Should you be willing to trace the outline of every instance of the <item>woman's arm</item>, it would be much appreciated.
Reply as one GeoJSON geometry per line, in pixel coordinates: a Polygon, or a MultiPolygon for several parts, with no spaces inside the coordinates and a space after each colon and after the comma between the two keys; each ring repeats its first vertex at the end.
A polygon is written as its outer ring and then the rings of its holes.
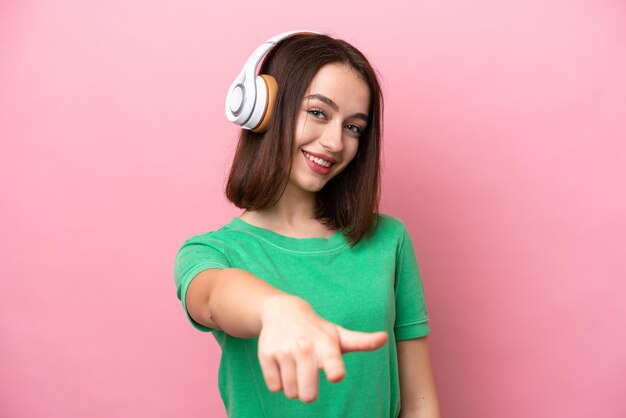
{"type": "Polygon", "coordinates": [[[369,351],[377,349],[386,343],[388,335],[384,332],[367,333],[347,330],[318,316],[307,302],[303,299],[278,290],[253,274],[240,269],[231,268],[227,269],[210,269],[198,274],[191,282],[188,289],[186,304],[191,317],[199,323],[225,332],[235,337],[244,338],[258,337],[258,355],[261,368],[269,390],[274,392],[284,390],[285,395],[291,399],[299,397],[303,402],[312,402],[317,398],[319,383],[319,369],[323,369],[329,381],[338,383],[345,375],[345,367],[342,357],[343,353],[354,351],[369,351]]]}
{"type": "Polygon", "coordinates": [[[227,269],[209,269],[200,273],[191,281],[187,293],[187,307],[190,315],[196,322],[214,329],[223,330],[234,337],[243,338],[251,338],[259,335],[261,328],[261,318],[263,309],[266,302],[273,297],[280,297],[293,298],[292,296],[275,288],[247,271],[233,268],[227,269]]]}
{"type": "Polygon", "coordinates": [[[440,418],[440,413],[435,386],[434,377],[432,371],[428,346],[427,337],[398,341],[397,345],[401,398],[401,409],[400,418],[440,418]]]}

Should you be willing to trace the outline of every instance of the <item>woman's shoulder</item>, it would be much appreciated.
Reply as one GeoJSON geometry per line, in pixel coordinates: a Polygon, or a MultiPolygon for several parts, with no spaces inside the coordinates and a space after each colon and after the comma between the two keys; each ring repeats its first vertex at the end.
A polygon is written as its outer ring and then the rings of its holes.
{"type": "Polygon", "coordinates": [[[389,230],[402,231],[405,229],[404,222],[399,218],[395,216],[388,214],[382,213],[378,213],[378,219],[377,228],[381,228],[389,230]]]}
{"type": "Polygon", "coordinates": [[[232,234],[237,232],[236,228],[232,228],[233,220],[227,223],[220,226],[215,227],[188,237],[185,241],[187,242],[218,241],[226,241],[230,239],[232,234]]]}
{"type": "Polygon", "coordinates": [[[390,214],[380,213],[377,215],[376,227],[372,238],[380,240],[388,240],[390,239],[395,241],[403,238],[405,234],[406,228],[404,222],[399,218],[390,214]]]}

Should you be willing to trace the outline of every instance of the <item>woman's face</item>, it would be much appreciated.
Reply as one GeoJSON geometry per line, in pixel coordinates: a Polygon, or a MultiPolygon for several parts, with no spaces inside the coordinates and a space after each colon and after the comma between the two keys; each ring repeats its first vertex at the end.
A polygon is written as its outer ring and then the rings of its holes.
{"type": "Polygon", "coordinates": [[[313,78],[302,102],[296,120],[292,166],[289,182],[294,186],[310,192],[317,192],[331,179],[345,169],[355,156],[359,145],[359,138],[367,125],[370,102],[370,91],[366,82],[350,67],[342,63],[332,63],[322,67],[313,78]]]}

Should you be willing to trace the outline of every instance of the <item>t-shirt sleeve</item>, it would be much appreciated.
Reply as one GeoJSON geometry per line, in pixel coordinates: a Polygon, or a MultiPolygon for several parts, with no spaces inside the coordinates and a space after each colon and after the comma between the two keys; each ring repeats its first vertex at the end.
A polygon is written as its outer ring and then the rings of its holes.
{"type": "Polygon", "coordinates": [[[396,317],[394,327],[396,341],[422,337],[428,335],[430,331],[427,308],[425,302],[424,289],[411,238],[405,227],[403,226],[403,232],[397,255],[395,288],[396,302],[396,317]]]}
{"type": "Polygon", "coordinates": [[[196,236],[186,240],[176,255],[174,273],[177,291],[177,296],[181,301],[183,307],[188,319],[195,328],[204,332],[211,332],[213,329],[198,323],[190,316],[187,308],[186,299],[187,291],[192,280],[202,271],[213,268],[223,269],[231,267],[225,252],[224,246],[222,242],[211,238],[205,234],[201,236],[196,236]]]}

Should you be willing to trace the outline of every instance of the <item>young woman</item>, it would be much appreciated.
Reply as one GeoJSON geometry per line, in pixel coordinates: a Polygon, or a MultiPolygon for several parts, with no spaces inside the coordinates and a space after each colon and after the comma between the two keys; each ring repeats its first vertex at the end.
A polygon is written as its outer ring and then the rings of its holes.
{"type": "Polygon", "coordinates": [[[378,213],[382,100],[376,73],[362,53],[346,42],[316,33],[291,33],[273,38],[268,46],[259,47],[230,90],[226,109],[230,119],[243,126],[226,191],[227,198],[245,212],[218,230],[188,238],[177,254],[175,269],[177,294],[194,328],[212,333],[222,348],[218,385],[229,417],[439,417],[439,410],[426,339],[430,331],[421,280],[410,236],[400,219],[378,213]],[[250,88],[250,64],[255,68],[264,56],[256,89],[268,88],[267,94],[250,88]],[[254,116],[240,116],[252,94],[267,108],[248,112],[254,116]]]}

